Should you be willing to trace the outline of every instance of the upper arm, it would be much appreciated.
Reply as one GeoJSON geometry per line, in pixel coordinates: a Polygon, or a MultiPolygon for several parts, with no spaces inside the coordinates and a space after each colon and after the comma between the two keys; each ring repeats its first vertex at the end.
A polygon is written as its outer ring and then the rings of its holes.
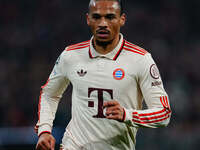
{"type": "Polygon", "coordinates": [[[66,75],[66,72],[67,66],[65,62],[66,57],[65,50],[58,58],[50,75],[48,81],[46,85],[42,87],[43,92],[47,94],[45,95],[51,96],[49,97],[59,98],[61,97],[63,92],[64,92],[66,88],[69,83],[69,81],[66,75]]]}
{"type": "Polygon", "coordinates": [[[148,107],[149,108],[162,107],[161,98],[161,97],[166,96],[167,96],[167,94],[163,86],[163,84],[158,68],[150,54],[147,54],[143,57],[146,57],[140,61],[139,76],[139,85],[141,89],[144,99],[148,107]]]}

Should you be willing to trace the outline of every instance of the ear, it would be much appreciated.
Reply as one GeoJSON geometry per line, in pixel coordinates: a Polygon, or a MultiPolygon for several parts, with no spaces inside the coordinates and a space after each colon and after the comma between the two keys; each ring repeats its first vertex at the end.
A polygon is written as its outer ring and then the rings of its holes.
{"type": "Polygon", "coordinates": [[[126,21],[126,16],[124,12],[120,17],[120,25],[121,27],[124,26],[124,25],[126,21]]]}
{"type": "Polygon", "coordinates": [[[88,26],[90,26],[90,20],[89,15],[90,14],[86,13],[86,18],[88,26]]]}

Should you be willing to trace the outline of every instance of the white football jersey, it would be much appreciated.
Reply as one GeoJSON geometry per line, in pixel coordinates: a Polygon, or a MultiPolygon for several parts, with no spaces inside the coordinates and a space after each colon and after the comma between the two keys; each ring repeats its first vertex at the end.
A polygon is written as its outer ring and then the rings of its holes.
{"type": "Polygon", "coordinates": [[[136,142],[136,134],[138,127],[146,127],[155,128],[165,126],[169,123],[171,112],[167,95],[163,87],[163,84],[157,67],[150,54],[143,49],[125,40],[120,33],[120,41],[114,50],[105,55],[99,54],[94,48],[91,40],[69,46],[65,49],[56,62],[55,66],[46,84],[42,87],[39,105],[39,120],[37,124],[38,130],[38,135],[44,132],[51,132],[55,115],[60,98],[70,82],[73,84],[72,102],[72,118],[66,129],[62,142],[63,149],[70,150],[134,150],[136,142]],[[114,100],[118,101],[125,110],[125,118],[123,122],[107,119],[105,117],[105,111],[103,108],[103,102],[109,101],[114,100]],[[143,98],[147,105],[148,109],[142,110],[143,98]]]}

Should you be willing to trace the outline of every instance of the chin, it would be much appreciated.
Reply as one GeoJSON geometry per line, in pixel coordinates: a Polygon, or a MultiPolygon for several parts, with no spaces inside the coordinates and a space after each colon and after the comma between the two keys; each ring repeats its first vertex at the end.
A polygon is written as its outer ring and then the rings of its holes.
{"type": "Polygon", "coordinates": [[[106,42],[112,41],[111,38],[107,38],[97,37],[96,38],[97,41],[106,42]]]}
{"type": "Polygon", "coordinates": [[[103,42],[108,42],[112,40],[108,39],[97,38],[96,41],[103,42]]]}
{"type": "Polygon", "coordinates": [[[107,39],[96,39],[96,44],[100,46],[106,46],[112,43],[113,40],[107,39]]]}

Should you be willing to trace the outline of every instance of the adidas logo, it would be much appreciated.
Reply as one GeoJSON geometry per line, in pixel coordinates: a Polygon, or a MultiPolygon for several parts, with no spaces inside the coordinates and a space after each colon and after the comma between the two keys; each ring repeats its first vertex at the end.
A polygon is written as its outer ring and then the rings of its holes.
{"type": "Polygon", "coordinates": [[[82,69],[79,71],[77,71],[77,74],[81,77],[85,76],[87,73],[87,71],[85,71],[82,69]]]}

